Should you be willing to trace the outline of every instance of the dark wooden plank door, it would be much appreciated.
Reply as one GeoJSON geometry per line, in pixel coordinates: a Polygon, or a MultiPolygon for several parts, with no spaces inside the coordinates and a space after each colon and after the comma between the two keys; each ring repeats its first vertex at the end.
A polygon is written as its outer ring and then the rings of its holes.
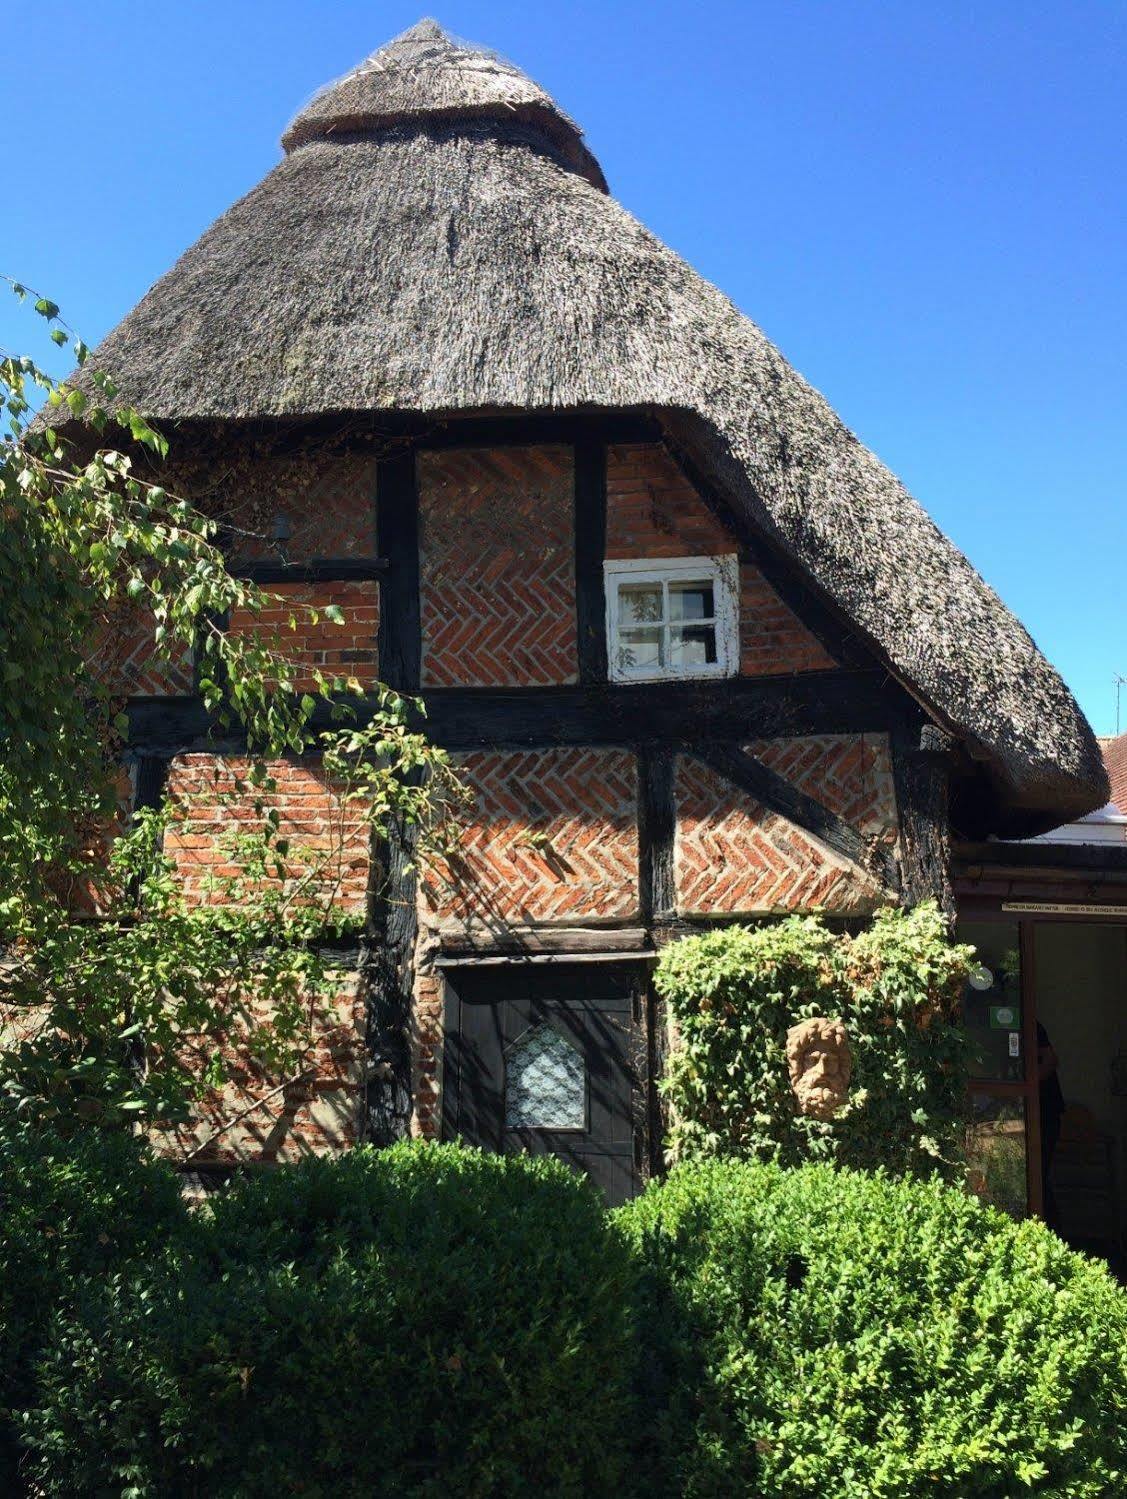
{"type": "Polygon", "coordinates": [[[640,1059],[645,1056],[641,973],[632,964],[518,965],[448,968],[443,1091],[444,1134],[496,1151],[552,1154],[591,1176],[614,1206],[638,1192],[643,1148],[640,1059]]]}

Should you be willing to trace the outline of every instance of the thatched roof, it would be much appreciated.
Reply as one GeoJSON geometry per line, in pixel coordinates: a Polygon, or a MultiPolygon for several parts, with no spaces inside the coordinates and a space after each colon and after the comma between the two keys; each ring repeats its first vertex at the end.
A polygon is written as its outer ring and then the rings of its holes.
{"type": "Polygon", "coordinates": [[[1095,741],[1072,696],[1021,625],[900,484],[750,321],[608,195],[576,128],[537,85],[491,54],[457,43],[427,21],[391,43],[304,108],[286,133],[287,155],[264,181],[220,218],[107,338],[95,358],[155,420],[239,421],[348,412],[436,413],[654,408],[738,506],[865,637],[891,670],[986,766],[994,788],[984,830],[1023,835],[1081,814],[1107,801],[1107,780],[1095,741]]]}

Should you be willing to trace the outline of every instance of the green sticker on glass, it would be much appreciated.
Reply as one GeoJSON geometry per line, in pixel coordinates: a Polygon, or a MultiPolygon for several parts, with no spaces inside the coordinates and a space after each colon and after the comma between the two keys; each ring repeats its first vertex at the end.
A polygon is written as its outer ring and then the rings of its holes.
{"type": "Polygon", "coordinates": [[[1014,1030],[1020,1028],[1020,1010],[1018,1006],[1008,1005],[991,1005],[989,1009],[989,1025],[991,1029],[1014,1030]]]}

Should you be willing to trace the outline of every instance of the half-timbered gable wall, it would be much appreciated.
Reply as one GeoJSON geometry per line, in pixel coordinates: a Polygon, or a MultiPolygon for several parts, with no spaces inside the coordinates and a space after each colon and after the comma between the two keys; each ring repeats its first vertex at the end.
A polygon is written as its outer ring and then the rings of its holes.
{"type": "MultiPolygon", "coordinates": [[[[221,519],[233,561],[281,597],[276,607],[226,621],[229,630],[256,630],[324,674],[388,683],[427,702],[429,731],[448,746],[470,794],[451,853],[417,868],[410,844],[393,839],[374,866],[363,830],[313,761],[273,765],[282,835],[335,860],[340,906],[365,920],[368,959],[342,958],[340,996],[324,1010],[309,1074],[284,1090],[249,1062],[178,1140],[203,1145],[200,1160],[271,1159],[402,1131],[437,1133],[441,1122],[447,955],[539,949],[642,947],[697,922],[819,907],[840,915],[863,915],[888,897],[898,836],[892,740],[883,727],[881,677],[835,636],[801,587],[789,588],[760,540],[744,535],[661,441],[587,439],[384,445],[382,456],[345,450],[200,468],[192,486],[221,519]],[[615,569],[697,565],[701,559],[721,559],[735,581],[736,645],[727,674],[624,681],[610,670],[608,583],[615,569]],[[337,605],[346,623],[287,624],[290,604],[337,605]],[[866,707],[846,683],[860,682],[866,707]]],[[[185,727],[179,753],[162,748],[163,778],[178,808],[167,847],[192,899],[212,900],[210,878],[229,869],[228,838],[251,813],[255,792],[238,788],[244,764],[229,746],[221,754],[185,727]]],[[[190,704],[190,665],[158,678],[136,649],[134,694],[152,737],[167,739],[156,696],[190,704]]]]}

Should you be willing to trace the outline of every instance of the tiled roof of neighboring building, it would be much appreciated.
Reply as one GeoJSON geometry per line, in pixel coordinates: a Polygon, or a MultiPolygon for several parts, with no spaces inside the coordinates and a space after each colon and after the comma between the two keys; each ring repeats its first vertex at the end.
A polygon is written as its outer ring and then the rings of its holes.
{"type": "Polygon", "coordinates": [[[1123,814],[1127,814],[1127,732],[1114,737],[1100,739],[1100,745],[1111,786],[1111,800],[1123,814]]]}

